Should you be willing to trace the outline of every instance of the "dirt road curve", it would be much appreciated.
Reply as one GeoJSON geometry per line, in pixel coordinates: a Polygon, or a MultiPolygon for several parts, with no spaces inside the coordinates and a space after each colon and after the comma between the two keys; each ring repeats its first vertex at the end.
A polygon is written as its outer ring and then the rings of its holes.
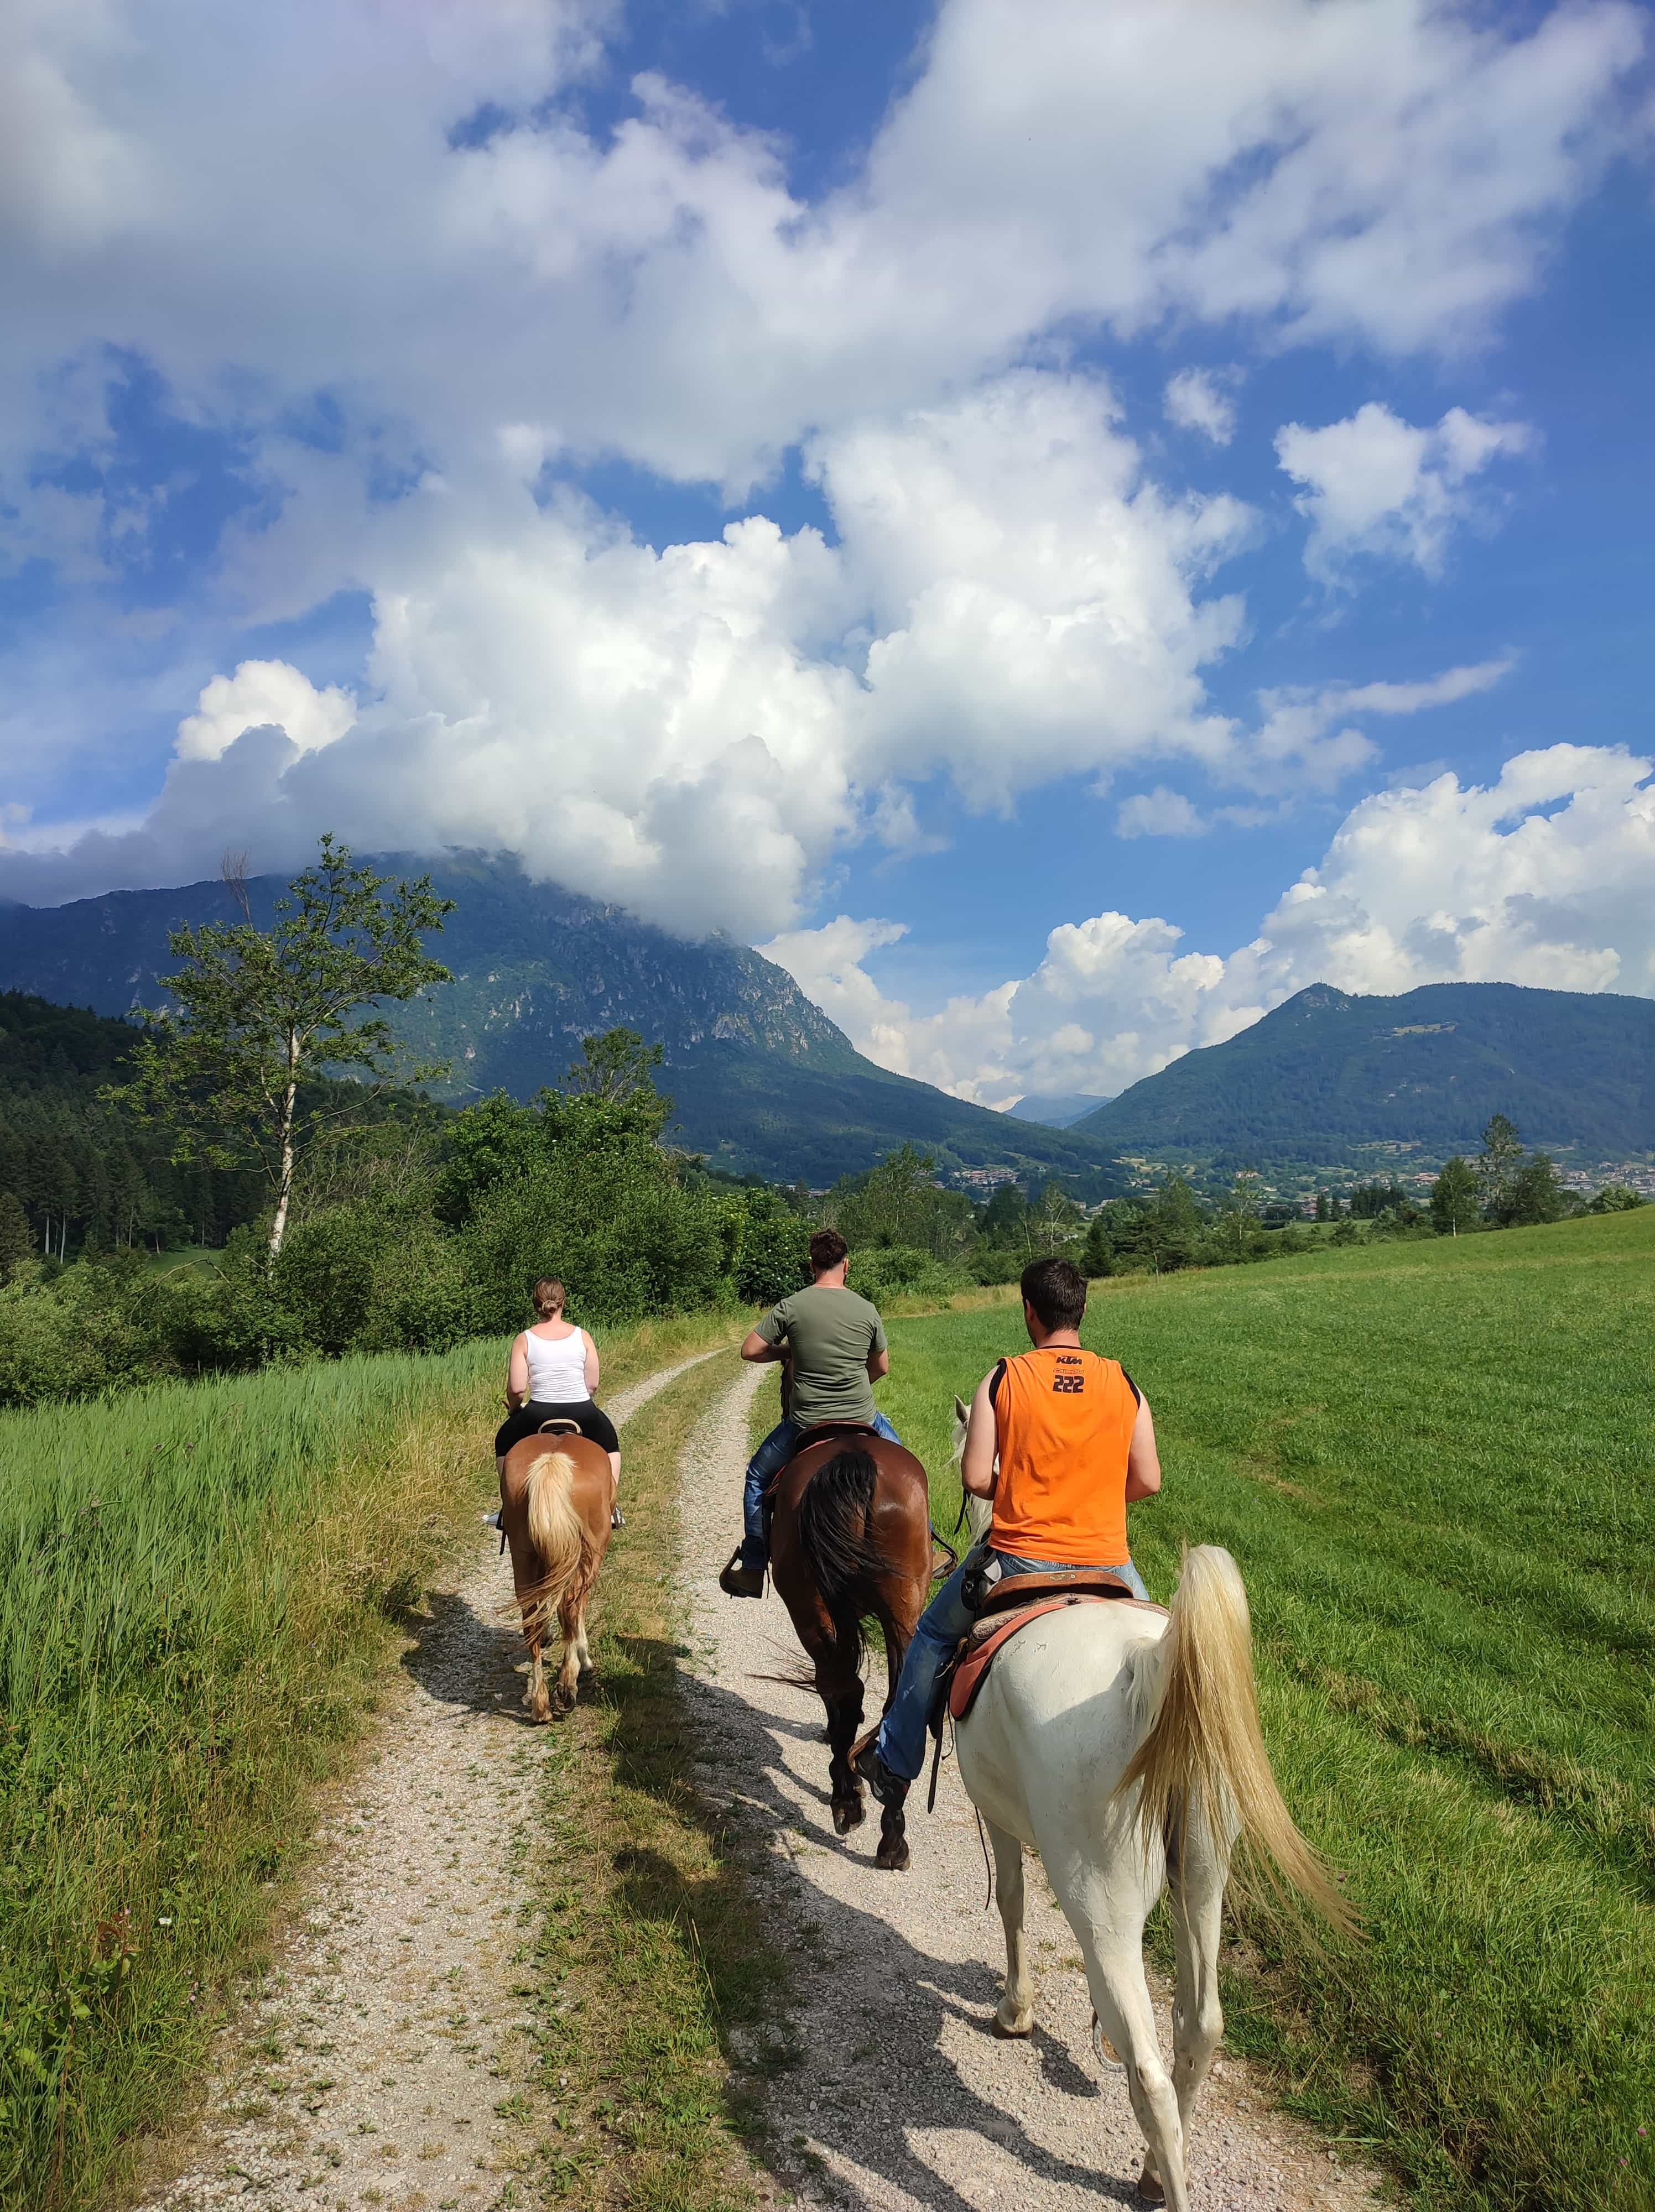
{"type": "MultiPolygon", "coordinates": [[[[333,2212],[380,2205],[392,2212],[483,2212],[502,2191],[511,2117],[497,2113],[528,2053],[518,2037],[530,2020],[514,1959],[527,1936],[508,1873],[510,1840],[535,1805],[538,1771],[554,1732],[528,1726],[521,1708],[520,1643],[496,1617],[511,1582],[490,1535],[453,1587],[433,1598],[433,1621],[405,1662],[405,1681],[377,1728],[374,1750],[330,1821],[293,1938],[246,2018],[227,2033],[188,2171],[147,2202],[178,2212],[250,2203],[275,2212],[333,2212]]],[[[694,1361],[658,1372],[609,1402],[619,1423],[694,1361]]]]}
{"type": "MultiPolygon", "coordinates": [[[[710,1747],[703,1780],[751,1844],[798,1966],[800,2062],[768,2092],[776,2172],[811,2206],[1061,2212],[1112,2201],[1133,2204],[1142,2146],[1119,2072],[1104,2074],[1091,2049],[1089,2003],[1069,1929],[1038,1877],[1029,1883],[1031,1951],[1040,1989],[1034,2037],[1003,2043],[988,2032],[1004,1955],[998,1913],[984,1908],[985,1874],[975,1822],[952,1765],[945,1766],[935,1814],[910,1814],[912,1869],[893,1875],[874,1869],[875,1818],[841,1843],[831,1826],[820,1702],[761,1677],[797,1654],[780,1601],[729,1601],[715,1582],[727,1552],[729,1511],[709,1512],[706,1500],[733,1498],[746,1454],[745,1422],[756,1376],[742,1376],[703,1421],[686,1455],[683,1494],[685,1552],[697,1633],[692,1694],[710,1747]]],[[[1236,2062],[1220,2057],[1196,2123],[1191,2192],[1199,2212],[1359,2212],[1376,2178],[1337,2161],[1327,2146],[1269,2110],[1236,2062]]]]}

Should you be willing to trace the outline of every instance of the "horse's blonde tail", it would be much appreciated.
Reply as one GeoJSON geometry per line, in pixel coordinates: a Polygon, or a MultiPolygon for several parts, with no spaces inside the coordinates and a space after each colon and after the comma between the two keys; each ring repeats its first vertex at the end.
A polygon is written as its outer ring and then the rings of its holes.
{"type": "Polygon", "coordinates": [[[575,1462],[568,1450],[553,1449],[533,1461],[527,1473],[526,1483],[527,1530],[531,1544],[541,1559],[545,1571],[533,1595],[539,1623],[549,1627],[556,1620],[564,1596],[583,1567],[588,1540],[584,1526],[572,1503],[575,1462]]]}
{"type": "Polygon", "coordinates": [[[1204,1546],[1187,1550],[1167,1628],[1158,1651],[1159,1677],[1148,1680],[1154,1705],[1147,1730],[1117,1787],[1118,1795],[1139,1789],[1138,1820],[1145,1838],[1168,1832],[1189,1805],[1202,1800],[1214,1832],[1232,1820],[1241,1839],[1271,1880],[1301,1896],[1339,1932],[1354,1934],[1357,1918],[1322,1861],[1298,1830],[1276,1785],[1260,1729],[1252,1662],[1250,1616],[1244,1585],[1231,1554],[1220,1547],[1204,1546]]]}

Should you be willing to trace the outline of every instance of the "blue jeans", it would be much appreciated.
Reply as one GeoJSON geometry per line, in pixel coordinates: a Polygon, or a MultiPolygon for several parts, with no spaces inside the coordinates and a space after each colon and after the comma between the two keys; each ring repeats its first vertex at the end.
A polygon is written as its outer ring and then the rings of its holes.
{"type": "MultiPolygon", "coordinates": [[[[922,1617],[905,1656],[896,1693],[881,1726],[876,1747],[890,1771],[910,1781],[918,1778],[923,1769],[927,1725],[938,1674],[976,1619],[962,1604],[959,1593],[965,1570],[963,1563],[942,1586],[922,1617]]],[[[1080,1566],[998,1553],[1006,1576],[1081,1571],[1080,1566]]],[[[1130,1559],[1118,1563],[1099,1563],[1128,1583],[1137,1597],[1147,1599],[1148,1594],[1130,1559]]]]}
{"type": "MultiPolygon", "coordinates": [[[[743,1568],[762,1572],[769,1565],[769,1549],[764,1525],[764,1497],[776,1476],[793,1456],[800,1439],[806,1432],[805,1425],[784,1419],[762,1442],[747,1466],[744,1494],[744,1532],[740,1559],[743,1568]]],[[[880,1436],[895,1443],[902,1441],[885,1417],[876,1410],[871,1425],[880,1436]]]]}

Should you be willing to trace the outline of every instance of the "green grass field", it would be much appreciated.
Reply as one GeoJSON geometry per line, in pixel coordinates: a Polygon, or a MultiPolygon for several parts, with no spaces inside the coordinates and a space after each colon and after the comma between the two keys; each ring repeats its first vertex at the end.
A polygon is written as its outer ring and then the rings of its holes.
{"type": "MultiPolygon", "coordinates": [[[[254,1956],[309,1838],[308,1789],[339,1765],[368,1714],[430,1573],[494,1487],[490,1443],[503,1376],[503,1346],[489,1341],[439,1358],[358,1359],[204,1384],[159,1386],[113,1402],[0,1415],[0,2206],[90,2205],[120,2176],[131,2139],[164,2116],[189,2082],[228,1972],[254,1956]]],[[[606,1391],[728,1332],[727,1320],[648,1324],[603,1338],[606,1391]]]]}
{"type": "MultiPolygon", "coordinates": [[[[1645,2209],[1654,2197],[1655,1988],[1655,1207],[1635,1213],[1452,1241],[1354,1248],[1274,1265],[1094,1285],[1085,1338],[1123,1361],[1154,1406],[1166,1481],[1161,1498],[1132,1509],[1132,1547],[1154,1595],[1170,1596],[1183,1541],[1223,1543],[1239,1561],[1251,1600],[1267,1732],[1284,1788],[1305,1827],[1348,1877],[1371,1930],[1366,1948],[1325,1955],[1263,1905],[1240,1908],[1243,1970],[1230,1976],[1232,2041],[1274,2057],[1302,2108],[1384,2154],[1429,2207],[1645,2209]]],[[[933,1471],[934,1518],[952,1527],[959,1498],[949,1456],[952,1399],[1023,1340],[1016,1307],[895,1322],[885,1408],[933,1471]]]]}

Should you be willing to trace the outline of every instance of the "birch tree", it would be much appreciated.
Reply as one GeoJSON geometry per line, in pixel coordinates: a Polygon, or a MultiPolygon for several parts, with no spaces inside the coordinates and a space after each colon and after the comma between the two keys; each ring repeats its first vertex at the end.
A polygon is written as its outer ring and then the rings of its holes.
{"type": "Polygon", "coordinates": [[[168,934],[178,971],[161,981],[169,1002],[149,1016],[149,1032],[133,1053],[134,1079],[105,1095],[142,1121],[164,1125],[173,1137],[173,1161],[262,1170],[272,1195],[269,1255],[279,1253],[287,1228],[301,1147],[320,1121],[344,1118],[393,1076],[406,1083],[431,1079],[443,1070],[407,1065],[380,1006],[411,999],[449,974],[423,951],[423,934],[440,929],[454,903],[434,894],[429,877],[392,882],[353,862],[349,848],[323,835],[316,862],[293,880],[266,930],[253,923],[242,858],[228,858],[223,874],[243,919],[185,927],[168,934]],[[360,1079],[359,1095],[332,1101],[325,1113],[305,1115],[304,1085],[350,1074],[360,1079]]]}

